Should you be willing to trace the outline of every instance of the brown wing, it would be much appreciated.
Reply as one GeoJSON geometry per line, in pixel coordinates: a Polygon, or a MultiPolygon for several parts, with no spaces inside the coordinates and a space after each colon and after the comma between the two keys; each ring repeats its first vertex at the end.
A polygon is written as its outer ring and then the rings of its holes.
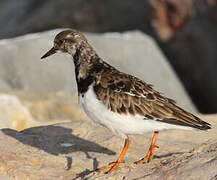
{"type": "Polygon", "coordinates": [[[102,101],[109,109],[115,112],[122,114],[130,114],[135,115],[137,114],[142,116],[146,119],[150,119],[176,125],[188,126],[191,127],[201,129],[201,130],[210,129],[210,125],[192,114],[184,110],[176,105],[174,100],[165,97],[159,92],[154,90],[151,85],[144,82],[135,77],[116,71],[114,72],[113,71],[102,74],[101,78],[98,83],[94,87],[94,89],[98,99],[102,101]]]}

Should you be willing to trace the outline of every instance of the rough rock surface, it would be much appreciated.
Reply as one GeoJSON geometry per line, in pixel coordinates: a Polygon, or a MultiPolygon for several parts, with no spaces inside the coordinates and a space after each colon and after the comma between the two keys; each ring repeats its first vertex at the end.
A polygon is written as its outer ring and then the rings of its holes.
{"type": "Polygon", "coordinates": [[[38,124],[33,117],[31,113],[28,108],[23,105],[20,101],[17,96],[6,94],[1,93],[0,96],[0,128],[7,128],[9,127],[13,129],[20,130],[21,130],[28,127],[37,126],[38,124]]]}
{"type": "Polygon", "coordinates": [[[18,91],[12,91],[10,92],[0,93],[0,128],[9,128],[17,130],[22,130],[31,127],[42,125],[46,125],[63,122],[69,122],[75,119],[79,120],[88,118],[87,117],[81,108],[78,104],[78,100],[77,95],[73,95],[72,93],[63,92],[43,93],[38,93],[18,91]]]}
{"type": "Polygon", "coordinates": [[[213,125],[213,129],[207,132],[195,131],[169,131],[160,133],[158,144],[160,147],[155,158],[150,163],[141,165],[134,165],[133,162],[141,158],[145,153],[148,147],[150,138],[150,134],[144,136],[132,136],[133,142],[125,159],[125,163],[115,172],[109,175],[92,171],[96,168],[107,163],[115,160],[124,141],[112,134],[106,129],[89,121],[79,120],[75,120],[70,123],[65,123],[53,125],[30,128],[19,132],[11,129],[1,129],[0,134],[0,179],[8,180],[9,179],[28,179],[35,180],[50,179],[54,180],[91,179],[103,180],[104,179],[126,179],[132,180],[145,179],[149,180],[162,179],[201,179],[214,180],[217,176],[217,138],[216,140],[217,126],[216,115],[202,117],[213,125]]]}
{"type": "MultiPolygon", "coordinates": [[[[21,90],[34,92],[43,91],[41,92],[56,91],[76,91],[76,87],[74,75],[74,67],[70,57],[62,54],[55,55],[49,58],[44,61],[40,61],[40,57],[49,49],[51,48],[54,36],[63,29],[60,29],[52,31],[25,36],[15,39],[0,41],[0,80],[4,82],[2,87],[0,83],[0,90],[21,90]]],[[[195,111],[195,109],[188,97],[179,80],[176,76],[170,65],[153,40],[148,36],[140,32],[130,32],[121,34],[120,33],[92,34],[87,33],[87,38],[104,60],[125,72],[130,73],[144,80],[149,83],[154,84],[156,89],[160,90],[168,96],[177,100],[179,104],[193,112],[195,111]]]]}

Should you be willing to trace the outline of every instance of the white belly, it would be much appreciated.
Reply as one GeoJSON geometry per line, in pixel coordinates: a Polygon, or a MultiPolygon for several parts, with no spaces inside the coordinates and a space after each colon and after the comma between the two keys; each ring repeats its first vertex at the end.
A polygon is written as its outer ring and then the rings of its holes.
{"type": "Polygon", "coordinates": [[[108,128],[118,135],[125,138],[127,134],[142,134],[146,132],[163,130],[168,129],[193,129],[189,127],[179,126],[178,126],[157,121],[153,120],[148,120],[144,119],[144,117],[137,115],[138,116],[126,115],[121,115],[117,113],[112,112],[109,110],[107,108],[104,104],[97,99],[92,87],[91,85],[88,90],[84,95],[84,97],[80,96],[80,102],[86,113],[92,120],[108,128]]]}

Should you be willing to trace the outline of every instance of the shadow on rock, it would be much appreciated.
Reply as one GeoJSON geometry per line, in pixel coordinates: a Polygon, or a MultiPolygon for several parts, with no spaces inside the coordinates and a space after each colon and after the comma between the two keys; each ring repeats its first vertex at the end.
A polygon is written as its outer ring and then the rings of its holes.
{"type": "Polygon", "coordinates": [[[48,125],[50,126],[45,126],[29,128],[19,132],[16,131],[11,129],[2,129],[2,132],[18,140],[24,144],[26,144],[43,150],[51,154],[55,155],[62,154],[66,154],[79,151],[83,152],[87,155],[85,156],[90,159],[92,157],[87,153],[91,152],[104,153],[104,154],[113,155],[116,153],[112,151],[93,142],[83,139],[72,134],[72,130],[67,128],[55,125],[48,125]]]}

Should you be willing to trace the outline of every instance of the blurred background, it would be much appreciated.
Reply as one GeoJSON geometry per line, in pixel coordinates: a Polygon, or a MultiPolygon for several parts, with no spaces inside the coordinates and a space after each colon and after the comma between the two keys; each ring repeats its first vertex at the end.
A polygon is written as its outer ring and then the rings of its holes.
{"type": "Polygon", "coordinates": [[[217,162],[217,147],[216,143],[217,123],[217,0],[0,0],[0,143],[0,179],[63,179],[114,179],[206,179],[217,180],[216,170],[217,162]],[[56,54],[49,57],[44,61],[40,59],[52,46],[55,35],[66,28],[78,29],[83,32],[100,57],[122,71],[136,76],[148,83],[153,84],[155,89],[161,91],[165,96],[175,99],[178,105],[195,114],[212,125],[212,129],[206,132],[198,131],[169,131],[161,133],[158,143],[160,148],[153,162],[137,168],[131,163],[143,156],[151,138],[151,133],[146,133],[141,136],[132,137],[132,146],[126,157],[126,164],[119,173],[98,176],[93,170],[114,160],[119,153],[123,142],[110,131],[91,122],[78,104],[77,90],[74,73],[74,65],[71,57],[63,54],[56,54]]]}
{"type": "MultiPolygon", "coordinates": [[[[200,113],[208,114],[217,112],[217,22],[217,0],[120,0],[90,0],[92,1],[83,0],[0,0],[0,22],[1,26],[0,31],[1,47],[3,47],[6,41],[2,39],[12,38],[30,33],[34,33],[59,28],[74,28],[86,32],[99,34],[109,32],[119,32],[140,31],[150,38],[153,38],[158,47],[174,70],[181,81],[191,100],[200,113]]],[[[19,89],[20,83],[16,84],[16,78],[12,78],[11,82],[15,88],[19,89]]],[[[15,69],[10,67],[5,76],[9,76],[10,73],[14,73],[15,69]]],[[[153,60],[148,60],[144,55],[144,61],[155,61],[153,60]]],[[[2,51],[1,58],[5,57],[2,51]]],[[[10,47],[6,51],[10,53],[10,47]]],[[[14,62],[12,66],[17,66],[14,62]]],[[[40,50],[45,52],[47,49],[40,50]]],[[[49,45],[52,43],[49,39],[49,45]]]]}

